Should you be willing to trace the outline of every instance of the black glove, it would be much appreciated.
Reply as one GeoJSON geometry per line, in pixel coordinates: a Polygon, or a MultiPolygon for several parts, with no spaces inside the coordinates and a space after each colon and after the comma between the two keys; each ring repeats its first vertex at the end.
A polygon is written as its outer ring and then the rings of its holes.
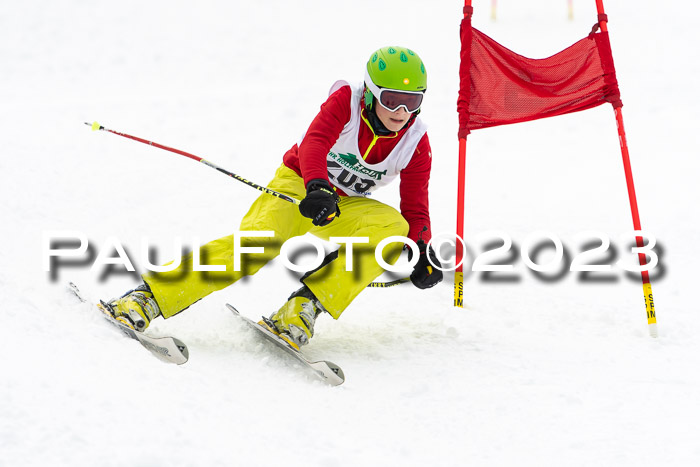
{"type": "MultiPolygon", "coordinates": [[[[431,288],[443,280],[443,272],[432,265],[439,267],[441,266],[432,247],[428,247],[422,239],[417,242],[420,255],[418,261],[414,267],[414,270],[410,276],[411,282],[417,287],[421,289],[431,288]],[[430,261],[428,259],[429,255],[430,261]]],[[[409,247],[408,253],[409,261],[411,261],[413,253],[409,247]]]]}
{"type": "Polygon", "coordinates": [[[340,215],[340,210],[338,206],[339,197],[326,180],[322,179],[312,179],[307,186],[307,196],[300,202],[299,209],[303,216],[312,219],[312,223],[317,226],[324,226],[329,224],[335,217],[340,215]]]}

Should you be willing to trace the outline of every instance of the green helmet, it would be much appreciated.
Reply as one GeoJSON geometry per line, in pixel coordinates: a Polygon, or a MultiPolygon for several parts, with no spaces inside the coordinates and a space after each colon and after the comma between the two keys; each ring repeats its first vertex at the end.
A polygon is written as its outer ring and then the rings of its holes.
{"type": "Polygon", "coordinates": [[[389,46],[380,49],[373,53],[367,63],[365,77],[365,82],[367,86],[365,96],[365,102],[368,107],[372,104],[372,97],[381,89],[390,89],[400,91],[417,92],[424,93],[427,88],[427,75],[424,64],[418,55],[411,50],[403,47],[389,46]]]}

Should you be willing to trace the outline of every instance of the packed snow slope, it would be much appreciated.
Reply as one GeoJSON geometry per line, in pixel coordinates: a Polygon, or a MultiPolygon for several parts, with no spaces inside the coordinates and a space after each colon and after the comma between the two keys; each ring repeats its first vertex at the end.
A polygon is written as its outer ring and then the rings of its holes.
{"type": "MultiPolygon", "coordinates": [[[[571,271],[549,280],[536,277],[519,256],[531,233],[545,230],[559,237],[571,256],[595,229],[617,244],[617,257],[601,253],[592,260],[609,263],[629,255],[617,237],[633,229],[613,113],[609,105],[564,117],[473,132],[469,139],[467,161],[467,242],[476,254],[501,231],[514,240],[513,258],[515,280],[492,280],[480,273],[466,274],[464,309],[452,308],[452,274],[432,290],[421,291],[409,285],[365,291],[337,321],[323,315],[307,353],[340,364],[348,377],[345,385],[333,389],[304,374],[281,354],[266,347],[223,308],[228,301],[252,318],[275,311],[299,283],[277,260],[250,279],[212,295],[172,319],[154,321],[150,333],[176,335],[190,346],[191,360],[180,367],[159,362],[137,344],[113,332],[87,305],[79,304],[64,289],[72,279],[94,298],[112,298],[138,283],[121,268],[90,270],[91,260],[43,271],[43,240],[50,231],[82,231],[94,253],[114,256],[114,238],[143,272],[142,248],[154,247],[161,263],[175,256],[174,239],[189,247],[233,232],[258,192],[189,159],[83,126],[89,121],[195,153],[258,183],[268,183],[285,152],[305,130],[335,79],[360,81],[370,52],[389,43],[412,47],[424,58],[430,78],[423,112],[433,147],[431,205],[433,232],[454,232],[456,212],[458,37],[463,2],[289,1],[229,2],[143,1],[98,2],[68,1],[4,2],[0,16],[0,211],[2,239],[0,281],[0,465],[229,465],[262,466],[455,465],[700,466],[700,349],[695,245],[700,241],[697,63],[699,5],[694,2],[606,1],[643,227],[658,238],[661,261],[653,282],[660,337],[649,338],[640,281],[615,266],[605,280],[585,280],[571,271]]],[[[568,20],[565,0],[499,1],[496,21],[490,19],[490,1],[476,0],[474,26],[528,57],[548,57],[586,35],[596,19],[595,1],[574,0],[574,20],[568,20]]],[[[376,196],[397,207],[397,189],[376,196]]],[[[545,263],[552,248],[543,250],[537,261],[545,263]]]]}

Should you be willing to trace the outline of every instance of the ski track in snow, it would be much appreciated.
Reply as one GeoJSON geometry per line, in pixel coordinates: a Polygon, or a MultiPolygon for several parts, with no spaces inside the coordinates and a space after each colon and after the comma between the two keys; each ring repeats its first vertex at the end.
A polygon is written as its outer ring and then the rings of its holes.
{"type": "MultiPolygon", "coordinates": [[[[345,370],[346,384],[332,389],[299,370],[284,354],[269,349],[223,307],[229,301],[249,317],[271,314],[299,284],[276,260],[254,277],[208,297],[172,319],[152,323],[152,333],[180,337],[190,347],[190,361],[180,367],[159,362],[137,344],[115,333],[89,305],[79,303],[64,287],[72,279],[93,299],[110,298],[137,284],[130,274],[112,274],[103,280],[85,264],[61,268],[55,281],[42,269],[42,237],[47,230],[84,231],[97,253],[115,235],[139,268],[143,243],[156,246],[163,260],[175,255],[172,242],[178,236],[189,246],[231,233],[258,193],[193,161],[112,135],[91,132],[82,122],[93,122],[195,153],[262,185],[268,182],[285,152],[305,130],[335,79],[362,80],[361,68],[372,50],[389,43],[405,44],[420,53],[429,71],[429,89],[424,108],[434,154],[430,200],[434,233],[454,231],[460,2],[348,2],[163,2],[98,3],[72,1],[6,4],[0,17],[0,148],[2,240],[0,282],[0,466],[49,465],[417,465],[699,466],[700,356],[692,247],[700,238],[697,207],[698,135],[697,62],[689,59],[699,38],[694,20],[700,8],[689,3],[665,10],[650,2],[606,2],[643,227],[660,239],[665,273],[653,283],[661,337],[648,337],[640,281],[624,278],[612,283],[582,283],[572,274],[551,284],[537,279],[518,262],[519,283],[486,283],[475,274],[466,277],[464,310],[452,308],[452,276],[426,292],[407,285],[365,291],[337,322],[324,315],[306,352],[312,358],[332,360],[345,370]]],[[[579,114],[472,133],[467,148],[467,238],[495,228],[507,232],[519,246],[532,231],[550,230],[568,243],[578,233],[594,229],[615,237],[632,229],[612,109],[604,106],[579,114]]],[[[587,34],[595,18],[594,1],[575,1],[575,20],[567,21],[564,0],[529,3],[498,1],[498,21],[489,20],[490,2],[475,1],[474,26],[525,56],[550,56],[587,34]]],[[[397,186],[377,197],[398,206],[397,186]]]]}

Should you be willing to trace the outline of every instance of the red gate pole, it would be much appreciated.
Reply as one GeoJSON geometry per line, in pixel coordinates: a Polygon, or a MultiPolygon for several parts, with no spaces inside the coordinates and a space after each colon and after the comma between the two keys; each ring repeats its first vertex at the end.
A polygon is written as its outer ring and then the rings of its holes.
{"type": "Polygon", "coordinates": [[[459,141],[458,183],[457,198],[457,226],[456,251],[455,262],[458,266],[455,272],[454,295],[454,306],[463,308],[463,288],[464,274],[463,270],[464,254],[464,222],[465,200],[466,150],[466,137],[461,137],[459,141]]]}
{"type": "MultiPolygon", "coordinates": [[[[464,255],[464,229],[465,197],[466,163],[466,141],[467,135],[460,132],[459,145],[458,178],[457,200],[456,233],[457,235],[455,248],[456,246],[455,264],[458,265],[455,271],[454,286],[454,306],[463,308],[463,289],[464,273],[463,269],[464,255]]],[[[472,12],[471,0],[465,0],[463,12],[466,19],[472,12]]]]}
{"type": "MultiPolygon", "coordinates": [[[[641,225],[629,154],[621,107],[614,108],[627,186],[633,222],[635,231],[641,231],[641,225]]],[[[641,274],[645,304],[650,335],[653,337],[658,337],[655,311],[652,291],[649,274],[648,270],[643,270],[641,274]]],[[[600,27],[602,32],[607,32],[607,17],[604,10],[603,0],[596,0],[600,27]]],[[[639,252],[639,262],[642,267],[647,264],[646,254],[639,252]]],[[[644,247],[644,240],[642,236],[637,236],[636,241],[638,249],[644,247]]]]}

